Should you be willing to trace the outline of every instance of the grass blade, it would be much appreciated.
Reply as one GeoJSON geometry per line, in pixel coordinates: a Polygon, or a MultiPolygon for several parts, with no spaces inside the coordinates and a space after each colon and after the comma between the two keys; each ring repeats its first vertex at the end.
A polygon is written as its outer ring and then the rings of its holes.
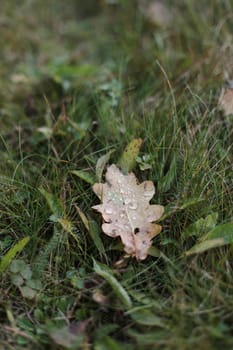
{"type": "Polygon", "coordinates": [[[40,193],[43,195],[46,200],[47,203],[51,211],[56,217],[57,218],[61,218],[63,215],[63,210],[62,205],[58,198],[52,194],[48,192],[42,188],[39,188],[40,193]]]}
{"type": "Polygon", "coordinates": [[[190,250],[186,251],[186,255],[201,253],[210,249],[233,243],[233,223],[226,223],[228,224],[223,224],[218,226],[214,229],[204,236],[203,241],[193,246],[190,250]]]}
{"type": "Polygon", "coordinates": [[[70,172],[72,174],[78,177],[82,180],[91,185],[93,185],[96,181],[95,177],[91,174],[85,171],[79,170],[74,170],[70,172]]]}
{"type": "Polygon", "coordinates": [[[102,175],[105,167],[109,160],[111,155],[114,151],[115,150],[110,150],[109,152],[99,158],[96,165],[96,176],[98,181],[101,182],[102,178],[102,175]]]}
{"type": "Polygon", "coordinates": [[[105,265],[98,262],[96,262],[93,258],[94,264],[94,271],[108,282],[111,286],[115,293],[121,301],[125,307],[126,308],[128,309],[132,307],[132,302],[127,292],[120,283],[113,275],[113,272],[105,265]]]}
{"type": "Polygon", "coordinates": [[[78,206],[75,206],[77,211],[79,215],[81,220],[89,234],[93,241],[100,254],[103,255],[105,254],[105,250],[101,239],[100,236],[99,228],[96,222],[92,219],[87,217],[81,210],[78,206]]]}
{"type": "Polygon", "coordinates": [[[22,239],[11,248],[5,255],[2,259],[0,263],[0,273],[4,272],[11,262],[16,255],[17,253],[21,252],[28,242],[29,242],[30,238],[31,237],[26,237],[22,239]]]}

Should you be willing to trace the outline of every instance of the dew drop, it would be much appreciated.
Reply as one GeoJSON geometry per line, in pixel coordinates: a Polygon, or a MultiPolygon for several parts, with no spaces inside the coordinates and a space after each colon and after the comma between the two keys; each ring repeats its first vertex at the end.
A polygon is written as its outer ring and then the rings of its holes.
{"type": "Polygon", "coordinates": [[[106,214],[112,214],[113,212],[114,211],[110,208],[106,208],[105,211],[106,214]]]}

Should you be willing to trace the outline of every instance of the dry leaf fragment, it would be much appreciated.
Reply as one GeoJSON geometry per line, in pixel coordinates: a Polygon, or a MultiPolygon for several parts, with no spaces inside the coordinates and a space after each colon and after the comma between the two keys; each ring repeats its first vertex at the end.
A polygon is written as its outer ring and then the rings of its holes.
{"type": "Polygon", "coordinates": [[[227,87],[222,89],[219,99],[218,104],[220,108],[221,109],[222,109],[226,117],[227,116],[233,114],[233,88],[231,87],[227,87]]]}
{"type": "Polygon", "coordinates": [[[153,182],[148,181],[138,184],[135,175],[132,173],[124,176],[114,163],[107,169],[106,176],[106,183],[97,183],[93,186],[93,190],[103,203],[92,207],[102,214],[104,221],[102,228],[104,233],[111,237],[115,237],[120,236],[126,252],[130,255],[135,257],[139,260],[143,260],[147,257],[149,249],[152,243],[151,239],[161,232],[161,226],[153,223],[161,217],[164,211],[163,206],[157,205],[150,205],[149,201],[151,200],[155,192],[153,182]]]}
{"type": "Polygon", "coordinates": [[[172,20],[172,13],[170,8],[166,6],[165,5],[162,1],[155,0],[149,1],[149,3],[142,0],[141,2],[140,0],[140,5],[141,11],[147,20],[156,26],[165,27],[169,26],[172,20]]]}
{"type": "Polygon", "coordinates": [[[105,304],[106,305],[108,301],[108,297],[102,293],[103,292],[99,289],[97,288],[93,290],[92,299],[97,303],[103,305],[105,304]]]}

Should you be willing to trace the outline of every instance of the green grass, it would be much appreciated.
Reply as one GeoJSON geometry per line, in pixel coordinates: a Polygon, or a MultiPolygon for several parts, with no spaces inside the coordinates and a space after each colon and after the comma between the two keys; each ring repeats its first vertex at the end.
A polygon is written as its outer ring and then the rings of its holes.
{"type": "Polygon", "coordinates": [[[226,71],[231,75],[232,57],[233,3],[229,0],[165,1],[174,15],[169,27],[157,27],[147,22],[140,12],[136,1],[118,1],[114,6],[101,1],[50,1],[34,0],[17,2],[4,0],[1,6],[0,23],[1,31],[0,108],[0,254],[4,269],[0,278],[0,349],[137,349],[231,349],[233,345],[232,331],[233,309],[232,245],[211,249],[201,254],[186,256],[185,252],[196,244],[198,237],[206,234],[207,216],[213,226],[233,222],[232,153],[232,116],[226,116],[216,107],[226,71]],[[151,165],[148,170],[141,170],[139,161],[134,169],[139,181],[148,179],[154,182],[157,192],[152,202],[165,205],[166,217],[162,221],[163,231],[154,241],[157,257],[150,256],[142,263],[126,257],[120,265],[115,264],[125,256],[122,247],[101,232],[101,217],[90,208],[98,202],[91,188],[91,177],[95,177],[95,169],[98,158],[112,150],[109,163],[117,163],[124,149],[131,140],[139,137],[144,140],[139,156],[151,165]],[[25,237],[30,237],[30,241],[6,262],[13,247],[25,237]],[[77,210],[78,205],[90,224],[87,230],[77,210]],[[93,260],[108,266],[109,270],[98,272],[93,260]],[[80,178],[72,174],[73,169],[86,172],[89,177],[80,178]],[[17,286],[15,274],[24,274],[22,285],[17,286]]]}

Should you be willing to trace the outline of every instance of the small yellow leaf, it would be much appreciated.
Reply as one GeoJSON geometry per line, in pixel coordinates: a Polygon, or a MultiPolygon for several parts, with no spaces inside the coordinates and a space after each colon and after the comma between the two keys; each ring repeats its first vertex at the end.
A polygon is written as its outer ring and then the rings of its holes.
{"type": "Polygon", "coordinates": [[[119,165],[124,173],[126,174],[130,171],[132,171],[136,163],[136,157],[138,156],[142,143],[142,139],[140,138],[138,139],[134,139],[128,144],[123,153],[119,161],[119,165]]]}

